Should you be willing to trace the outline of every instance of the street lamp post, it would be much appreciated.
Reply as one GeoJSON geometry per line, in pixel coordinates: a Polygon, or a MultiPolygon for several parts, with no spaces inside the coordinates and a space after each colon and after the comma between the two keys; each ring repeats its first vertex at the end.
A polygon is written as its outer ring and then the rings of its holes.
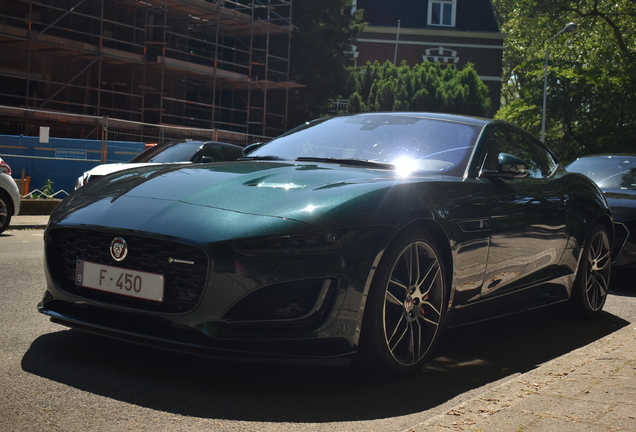
{"type": "Polygon", "coordinates": [[[549,51],[550,45],[556,37],[566,32],[572,33],[576,31],[577,23],[571,22],[562,29],[549,40],[546,46],[545,60],[544,75],[543,98],[542,122],[541,137],[541,141],[545,142],[546,111],[547,97],[547,87],[548,67],[549,51]]]}

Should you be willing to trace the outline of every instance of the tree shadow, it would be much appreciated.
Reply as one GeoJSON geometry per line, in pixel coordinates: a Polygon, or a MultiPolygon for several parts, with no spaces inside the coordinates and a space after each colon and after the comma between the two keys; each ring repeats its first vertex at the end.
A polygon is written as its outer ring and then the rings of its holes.
{"type": "Polygon", "coordinates": [[[594,321],[576,321],[565,313],[562,307],[550,307],[517,315],[447,330],[431,361],[427,363],[420,373],[406,379],[391,380],[363,375],[354,368],[243,363],[213,360],[138,346],[73,330],[65,330],[40,336],[32,344],[22,359],[22,367],[24,371],[88,392],[148,408],[188,416],[262,422],[329,422],[367,420],[402,416],[431,409],[468,391],[496,381],[510,374],[531,370],[538,365],[595,341],[625,326],[628,322],[606,312],[594,321]]]}

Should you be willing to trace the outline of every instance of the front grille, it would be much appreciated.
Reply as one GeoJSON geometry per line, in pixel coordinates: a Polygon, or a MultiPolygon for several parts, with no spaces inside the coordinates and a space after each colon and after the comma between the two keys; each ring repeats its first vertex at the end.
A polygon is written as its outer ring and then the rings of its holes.
{"type": "Polygon", "coordinates": [[[46,245],[48,262],[53,280],[63,291],[85,298],[109,304],[143,310],[170,313],[182,313],[192,310],[200,300],[207,280],[208,258],[204,250],[185,244],[134,235],[80,229],[59,228],[48,230],[46,245]],[[163,274],[165,283],[164,301],[160,303],[82,287],[75,284],[76,260],[81,260],[145,272],[163,274]],[[124,261],[116,262],[110,254],[110,246],[113,238],[119,236],[124,237],[128,246],[128,254],[124,261]],[[175,262],[174,259],[193,263],[175,262]]]}

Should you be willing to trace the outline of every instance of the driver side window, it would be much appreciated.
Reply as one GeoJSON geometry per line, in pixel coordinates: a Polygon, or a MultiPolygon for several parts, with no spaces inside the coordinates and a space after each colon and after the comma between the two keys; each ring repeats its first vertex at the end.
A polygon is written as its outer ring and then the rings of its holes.
{"type": "Polygon", "coordinates": [[[525,135],[511,130],[499,129],[490,138],[483,167],[488,170],[496,170],[498,167],[498,157],[499,153],[506,153],[517,157],[523,160],[528,164],[529,178],[544,178],[548,177],[553,173],[557,166],[557,162],[548,151],[539,144],[533,141],[525,135]]]}
{"type": "Polygon", "coordinates": [[[213,159],[213,161],[225,161],[222,148],[220,146],[212,144],[206,144],[203,148],[197,158],[196,162],[200,162],[202,157],[209,157],[213,159]]]}

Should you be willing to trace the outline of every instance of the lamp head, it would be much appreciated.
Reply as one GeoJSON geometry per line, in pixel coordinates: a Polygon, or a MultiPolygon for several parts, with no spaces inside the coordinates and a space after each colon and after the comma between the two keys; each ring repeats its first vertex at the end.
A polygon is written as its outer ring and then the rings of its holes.
{"type": "Polygon", "coordinates": [[[568,32],[572,33],[576,32],[577,28],[577,24],[573,22],[569,22],[562,30],[562,32],[568,32]]]}

